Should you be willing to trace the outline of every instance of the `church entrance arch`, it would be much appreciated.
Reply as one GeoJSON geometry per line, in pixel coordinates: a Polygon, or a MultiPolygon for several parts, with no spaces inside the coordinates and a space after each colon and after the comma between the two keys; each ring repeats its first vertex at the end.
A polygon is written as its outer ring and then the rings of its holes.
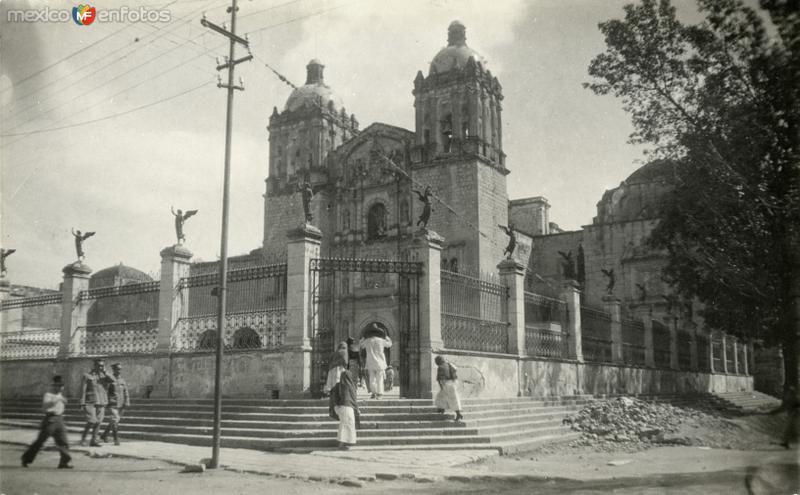
{"type": "Polygon", "coordinates": [[[393,342],[387,362],[397,367],[396,382],[399,386],[400,396],[412,398],[420,396],[419,343],[419,278],[422,272],[422,263],[407,261],[324,258],[317,258],[310,261],[311,292],[309,313],[312,341],[311,393],[315,396],[320,396],[326,379],[329,360],[338,343],[352,338],[357,344],[370,323],[378,323],[388,332],[393,342]]]}

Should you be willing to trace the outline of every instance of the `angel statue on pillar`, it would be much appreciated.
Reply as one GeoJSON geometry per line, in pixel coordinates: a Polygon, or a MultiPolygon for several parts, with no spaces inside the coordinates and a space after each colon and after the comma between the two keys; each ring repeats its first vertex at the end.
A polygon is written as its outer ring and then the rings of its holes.
{"type": "Polygon", "coordinates": [[[184,213],[179,208],[176,213],[174,209],[171,205],[171,211],[175,218],[175,229],[178,243],[181,244],[185,241],[185,237],[183,231],[183,226],[186,220],[191,217],[197,214],[198,210],[189,210],[184,213]]]}
{"type": "Polygon", "coordinates": [[[608,280],[606,288],[606,292],[608,295],[612,295],[615,284],[615,276],[614,269],[607,270],[605,269],[601,269],[601,272],[606,276],[608,280]]]}
{"type": "Polygon", "coordinates": [[[509,239],[507,246],[504,251],[503,255],[507,255],[508,259],[511,259],[516,246],[516,235],[514,226],[511,222],[508,226],[498,225],[498,227],[502,230],[508,235],[509,239]]]}
{"type": "Polygon", "coordinates": [[[83,241],[95,235],[95,232],[87,232],[83,235],[80,230],[74,231],[76,230],[72,229],[72,234],[74,238],[76,253],[79,261],[83,260],[85,256],[83,249],[83,241]]]}
{"type": "Polygon", "coordinates": [[[422,225],[422,229],[426,229],[432,211],[431,196],[432,196],[430,186],[426,186],[424,192],[420,192],[419,190],[413,189],[411,190],[416,193],[419,199],[423,204],[423,210],[416,223],[417,227],[418,226],[422,225]]]}
{"type": "Polygon", "coordinates": [[[305,220],[306,223],[310,224],[313,220],[313,214],[311,210],[311,202],[315,193],[314,189],[311,183],[307,180],[302,183],[297,183],[297,191],[302,194],[302,198],[305,220]]]}
{"type": "Polygon", "coordinates": [[[16,251],[15,249],[6,249],[0,248],[0,276],[5,276],[7,272],[5,261],[5,259],[16,251]]]}

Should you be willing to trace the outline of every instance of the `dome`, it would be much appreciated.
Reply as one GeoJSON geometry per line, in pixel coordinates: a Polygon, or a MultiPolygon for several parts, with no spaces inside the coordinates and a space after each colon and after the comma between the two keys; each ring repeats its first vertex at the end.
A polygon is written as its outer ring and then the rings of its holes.
{"type": "Polygon", "coordinates": [[[655,182],[665,182],[670,183],[673,181],[675,172],[675,163],[667,160],[655,160],[646,164],[635,171],[624,181],[628,184],[635,184],[655,182]]]}
{"type": "Polygon", "coordinates": [[[137,269],[121,264],[120,264],[100,270],[91,275],[90,280],[90,287],[94,288],[99,287],[104,287],[118,285],[125,285],[131,283],[149,282],[154,280],[149,275],[137,269]]]}
{"type": "Polygon", "coordinates": [[[598,215],[593,223],[605,223],[646,219],[653,218],[659,214],[664,196],[674,187],[675,162],[666,160],[655,160],[646,164],[635,171],[617,187],[606,191],[597,206],[598,215]]]}
{"type": "Polygon", "coordinates": [[[485,66],[487,61],[474,50],[466,45],[466,41],[465,26],[458,20],[452,22],[448,28],[448,45],[440,50],[436,55],[430,65],[430,69],[429,73],[439,73],[458,68],[463,68],[471,57],[485,66]]]}
{"type": "Polygon", "coordinates": [[[325,108],[332,102],[334,107],[337,111],[343,107],[343,102],[324,82],[323,74],[324,66],[321,62],[316,59],[312,59],[307,66],[307,79],[305,85],[294,90],[289,97],[286,103],[285,110],[294,111],[299,109],[306,105],[312,106],[322,104],[325,108]]]}

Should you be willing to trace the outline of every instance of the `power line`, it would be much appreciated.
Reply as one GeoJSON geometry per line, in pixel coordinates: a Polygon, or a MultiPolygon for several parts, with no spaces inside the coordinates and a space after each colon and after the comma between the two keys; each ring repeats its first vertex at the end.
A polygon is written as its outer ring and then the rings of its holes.
{"type": "Polygon", "coordinates": [[[0,137],[25,136],[30,135],[57,131],[91,124],[107,120],[125,115],[157,105],[180,97],[195,91],[209,84],[209,80],[201,84],[171,96],[143,105],[121,112],[103,117],[61,126],[18,133],[6,134],[0,135],[0,137]]]}

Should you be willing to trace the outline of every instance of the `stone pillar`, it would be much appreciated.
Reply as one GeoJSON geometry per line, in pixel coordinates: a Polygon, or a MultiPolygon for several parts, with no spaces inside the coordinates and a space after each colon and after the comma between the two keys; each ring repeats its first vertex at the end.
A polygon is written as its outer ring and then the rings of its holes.
{"type": "Polygon", "coordinates": [[[733,359],[734,371],[736,374],[740,374],[738,354],[738,345],[739,347],[738,339],[735,337],[730,337],[733,341],[733,359]]]}
{"type": "Polygon", "coordinates": [[[87,315],[90,304],[82,301],[78,301],[80,292],[89,289],[89,276],[93,270],[79,261],[78,261],[63,268],[62,300],[61,333],[59,357],[65,357],[81,355],[84,351],[80,346],[81,335],[78,331],[78,327],[85,327],[87,320],[87,315]]]}
{"type": "Polygon", "coordinates": [[[181,278],[188,277],[190,273],[190,260],[193,254],[180,244],[164,248],[160,253],[161,257],[161,272],[158,314],[159,321],[156,352],[161,353],[169,353],[171,349],[171,343],[172,333],[181,315],[183,303],[179,297],[178,285],[181,278]]]}
{"type": "Polygon", "coordinates": [[[567,333],[568,333],[568,357],[579,362],[583,362],[581,330],[580,297],[580,292],[578,283],[573,280],[566,280],[563,285],[562,292],[562,299],[566,302],[569,318],[567,333]]]}
{"type": "Polygon", "coordinates": [[[725,333],[721,331],[722,353],[722,360],[721,358],[722,366],[722,372],[726,374],[730,372],[729,371],[727,365],[727,337],[725,333]]]}
{"type": "Polygon", "coordinates": [[[743,369],[743,374],[748,376],[750,372],[750,365],[749,367],[751,352],[751,343],[744,343],[743,346],[744,361],[743,364],[744,368],[743,369]]]}
{"type": "Polygon", "coordinates": [[[667,317],[669,324],[669,330],[670,342],[669,346],[670,358],[670,368],[674,370],[679,369],[678,354],[678,337],[677,333],[678,317],[667,317]]]}
{"type": "Polygon", "coordinates": [[[621,301],[617,298],[611,295],[603,296],[604,310],[611,315],[611,341],[612,361],[615,363],[624,363],[623,354],[622,323],[621,322],[621,301]]]}
{"type": "Polygon", "coordinates": [[[508,332],[508,353],[523,356],[527,355],[525,340],[525,301],[524,288],[525,266],[513,259],[505,259],[498,265],[499,273],[502,282],[508,289],[507,315],[509,323],[508,332]]]}
{"type": "MultiPolygon", "coordinates": [[[[9,299],[10,295],[10,284],[8,280],[4,277],[0,277],[0,304],[5,301],[9,299]]],[[[8,327],[8,322],[9,310],[0,311],[0,332],[7,331],[8,327]]]]}
{"type": "Polygon", "coordinates": [[[654,347],[652,319],[648,314],[648,317],[643,319],[644,327],[645,362],[646,367],[655,367],[654,347]]]}
{"type": "Polygon", "coordinates": [[[424,229],[415,235],[411,245],[411,259],[422,263],[423,272],[419,280],[419,347],[420,351],[419,362],[419,371],[420,381],[417,395],[422,398],[431,398],[438,387],[436,383],[436,368],[434,362],[434,354],[444,347],[441,332],[441,251],[444,239],[433,231],[424,229]]]}
{"type": "Polygon", "coordinates": [[[314,258],[319,258],[322,235],[321,230],[307,223],[288,232],[287,257],[287,322],[286,337],[283,348],[284,388],[288,396],[297,396],[310,394],[311,378],[312,327],[310,320],[311,289],[310,272],[310,261],[314,258]]]}

